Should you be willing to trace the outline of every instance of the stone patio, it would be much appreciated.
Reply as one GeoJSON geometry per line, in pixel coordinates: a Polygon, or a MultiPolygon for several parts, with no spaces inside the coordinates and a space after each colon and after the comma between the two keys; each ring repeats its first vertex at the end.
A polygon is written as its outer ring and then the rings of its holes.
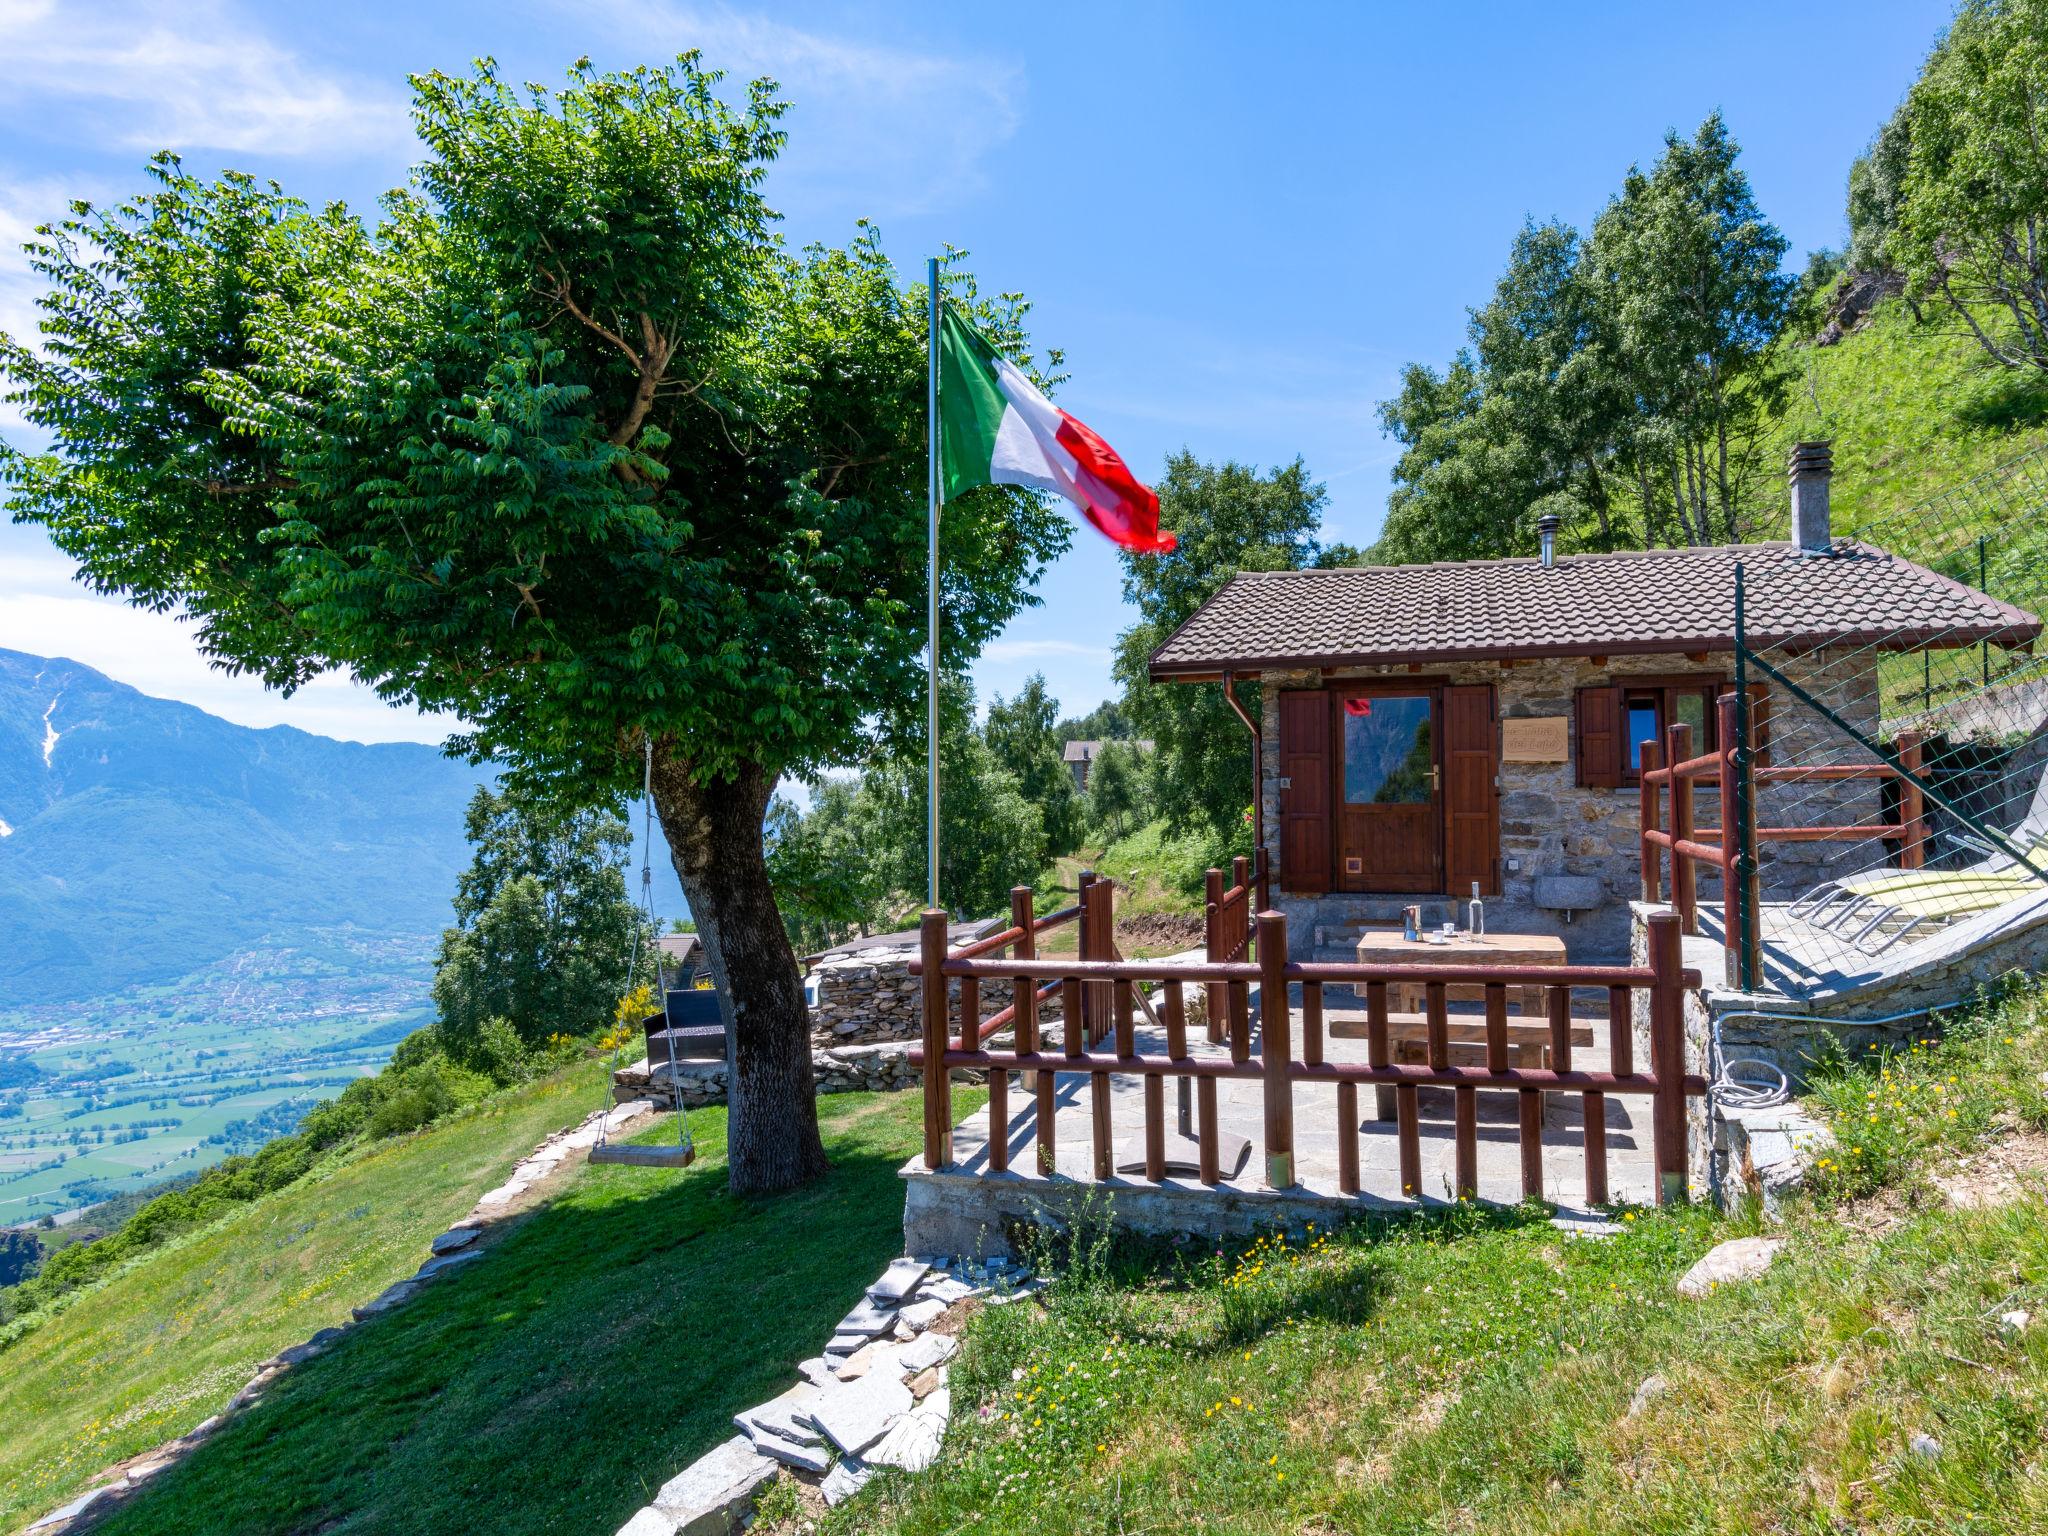
{"type": "MultiPolygon", "coordinates": [[[[1453,1186],[1452,1090],[1424,1088],[1419,1094],[1424,1186],[1420,1202],[1401,1195],[1395,1124],[1375,1118],[1372,1091],[1359,1092],[1362,1121],[1349,1132],[1359,1137],[1360,1192],[1354,1196],[1339,1191],[1335,1085],[1295,1084],[1296,1186],[1269,1190],[1262,1184],[1263,1085],[1256,1078],[1218,1081],[1218,1131],[1246,1138],[1252,1150],[1236,1174],[1213,1187],[1179,1176],[1154,1184],[1135,1174],[1094,1182],[1088,1074],[1057,1073],[1054,1175],[1036,1173],[1034,1102],[1015,1073],[1010,1083],[1009,1170],[989,1171],[987,1110],[967,1116],[954,1127],[952,1166],[931,1172],[918,1157],[904,1167],[906,1252],[1010,1252],[1004,1227],[1067,1211],[1099,1188],[1113,1195],[1119,1224],[1146,1232],[1232,1234],[1341,1218],[1362,1208],[1404,1209],[1449,1203],[1453,1186]]],[[[1655,1195],[1648,1095],[1612,1095],[1606,1101],[1610,1200],[1649,1203],[1655,1195]]],[[[1583,1104],[1578,1094],[1549,1095],[1543,1136],[1544,1196],[1569,1212],[1584,1209],[1583,1104]]],[[[1513,1093],[1479,1093],[1478,1193],[1481,1200],[1512,1204],[1521,1198],[1520,1160],[1513,1093]]],[[[1113,1144],[1119,1163],[1143,1144],[1142,1078],[1111,1075],[1113,1144]]],[[[1581,993],[1573,1014],[1597,1020],[1593,1045],[1574,1049],[1573,1068],[1603,1072],[1609,1065],[1603,994],[1581,993]]],[[[1328,1038],[1326,1060],[1362,1064],[1368,1059],[1365,1040],[1328,1038]]],[[[1164,1031],[1141,1021],[1137,1033],[1140,1053],[1165,1055],[1164,1031]]],[[[1195,1058],[1227,1059],[1228,1048],[1199,1039],[1189,1045],[1195,1058]]],[[[1166,1098],[1169,1143],[1175,1130],[1179,1084],[1168,1078],[1166,1098]]],[[[1344,990],[1329,988],[1325,1019],[1346,1017],[1344,990]]],[[[1299,1009],[1292,1018],[1299,1051],[1299,1009]]],[[[1059,1050],[1057,1029],[1046,1048],[1059,1050]]]]}

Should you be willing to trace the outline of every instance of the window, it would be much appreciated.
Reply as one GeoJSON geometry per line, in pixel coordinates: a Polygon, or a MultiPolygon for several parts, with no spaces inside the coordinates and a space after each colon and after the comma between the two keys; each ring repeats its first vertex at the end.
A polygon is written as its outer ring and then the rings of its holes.
{"type": "Polygon", "coordinates": [[[1428,804],[1434,796],[1436,776],[1431,728],[1432,706],[1428,696],[1347,697],[1344,702],[1344,798],[1348,804],[1428,804]]]}
{"type": "Polygon", "coordinates": [[[1711,681],[1698,684],[1639,686],[1623,684],[1626,779],[1634,783],[1640,776],[1642,743],[1647,739],[1663,744],[1670,724],[1688,724],[1692,729],[1693,751],[1695,757],[1715,750],[1716,698],[1727,685],[1711,681]]]}

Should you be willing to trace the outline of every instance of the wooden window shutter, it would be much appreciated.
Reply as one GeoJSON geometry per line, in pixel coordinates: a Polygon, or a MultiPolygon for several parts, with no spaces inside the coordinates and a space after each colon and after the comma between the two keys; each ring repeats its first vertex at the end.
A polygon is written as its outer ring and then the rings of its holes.
{"type": "Polygon", "coordinates": [[[1330,808],[1332,792],[1331,707],[1328,689],[1282,690],[1278,695],[1279,799],[1279,878],[1282,889],[1300,895],[1321,895],[1329,891],[1332,854],[1332,826],[1330,808]]]}
{"type": "Polygon", "coordinates": [[[1457,899],[1468,894],[1476,881],[1483,894],[1497,894],[1499,832],[1497,779],[1499,742],[1494,688],[1491,684],[1446,686],[1443,693],[1444,737],[1445,864],[1448,894],[1457,899]]]}
{"type": "Polygon", "coordinates": [[[1608,684],[1580,688],[1576,698],[1575,745],[1578,786],[1590,788],[1619,788],[1624,781],[1623,696],[1620,686],[1608,684]]]}

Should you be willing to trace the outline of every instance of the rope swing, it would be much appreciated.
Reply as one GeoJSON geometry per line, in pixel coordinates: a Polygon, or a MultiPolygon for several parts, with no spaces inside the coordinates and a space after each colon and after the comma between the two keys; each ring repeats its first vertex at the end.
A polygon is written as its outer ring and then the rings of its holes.
{"type": "MultiPolygon", "coordinates": [[[[599,1123],[599,1138],[589,1154],[590,1163],[680,1169],[695,1161],[695,1149],[689,1128],[678,1064],[682,1032],[672,1027],[667,1014],[665,985],[661,972],[658,948],[646,942],[656,929],[652,880],[652,734],[644,736],[643,803],[643,862],[641,872],[641,908],[645,922],[636,923],[630,958],[620,995],[622,999],[632,998],[642,946],[650,948],[655,990],[663,999],[663,1030],[648,1032],[650,1082],[655,1068],[653,1059],[655,1041],[660,1040],[666,1052],[675,1099],[674,1113],[677,1136],[673,1143],[610,1143],[609,1134],[611,1115],[608,1109],[599,1123]]],[[[614,1032],[611,1082],[615,1082],[628,1031],[623,1020],[614,1032]]],[[[607,1102],[611,1096],[609,1086],[605,1088],[607,1102]]]]}

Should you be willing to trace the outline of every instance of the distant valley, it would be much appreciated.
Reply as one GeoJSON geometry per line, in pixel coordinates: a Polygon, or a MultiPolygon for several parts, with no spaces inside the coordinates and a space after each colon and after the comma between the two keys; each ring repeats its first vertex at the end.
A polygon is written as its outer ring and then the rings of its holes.
{"type": "Polygon", "coordinates": [[[467,799],[488,774],[422,745],[344,743],[285,727],[249,730],[176,702],[152,698],[75,662],[0,650],[0,929],[9,939],[0,950],[0,1226],[190,1171],[287,1128],[307,1104],[384,1061],[398,1038],[427,1019],[432,952],[467,852],[461,825],[467,799]]]}

